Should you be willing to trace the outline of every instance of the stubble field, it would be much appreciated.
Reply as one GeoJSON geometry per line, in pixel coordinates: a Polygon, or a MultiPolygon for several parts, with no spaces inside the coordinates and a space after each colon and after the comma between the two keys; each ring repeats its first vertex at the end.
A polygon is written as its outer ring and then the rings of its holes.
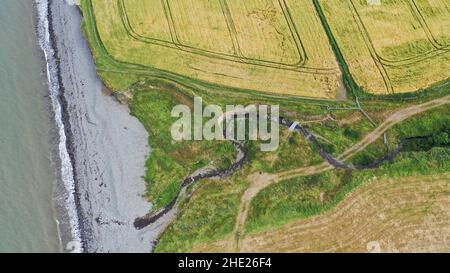
{"type": "MultiPolygon", "coordinates": [[[[372,181],[353,193],[342,203],[332,211],[316,217],[294,222],[272,231],[250,235],[241,241],[239,250],[243,252],[432,252],[449,251],[450,231],[448,227],[450,216],[448,207],[450,200],[448,189],[450,181],[449,173],[432,176],[423,176],[407,177],[399,179],[373,178],[372,181]]],[[[201,245],[192,250],[209,252],[222,251],[235,251],[235,243],[231,240],[217,242],[213,244],[201,245]]]]}

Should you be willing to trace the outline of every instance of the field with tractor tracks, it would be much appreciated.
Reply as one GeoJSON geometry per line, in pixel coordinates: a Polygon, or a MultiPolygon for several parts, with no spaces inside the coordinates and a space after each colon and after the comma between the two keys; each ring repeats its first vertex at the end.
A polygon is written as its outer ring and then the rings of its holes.
{"type": "Polygon", "coordinates": [[[374,94],[388,94],[410,92],[425,88],[438,82],[446,80],[450,77],[450,19],[450,2],[445,0],[392,0],[388,1],[344,0],[329,1],[319,0],[324,15],[334,36],[336,45],[339,49],[356,82],[364,91],[374,94]]]}
{"type": "Polygon", "coordinates": [[[155,0],[97,0],[89,3],[92,7],[99,36],[108,54],[117,61],[135,64],[141,67],[150,67],[215,84],[241,89],[281,95],[289,95],[327,99],[334,99],[339,96],[344,96],[340,70],[313,3],[308,1],[272,0],[233,1],[183,0],[165,1],[155,0]]]}

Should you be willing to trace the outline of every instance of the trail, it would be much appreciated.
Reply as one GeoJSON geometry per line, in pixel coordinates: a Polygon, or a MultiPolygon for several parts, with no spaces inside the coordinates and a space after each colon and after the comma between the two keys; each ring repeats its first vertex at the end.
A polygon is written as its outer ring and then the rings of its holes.
{"type": "MultiPolygon", "coordinates": [[[[263,173],[253,174],[248,177],[248,180],[253,182],[244,193],[241,200],[234,230],[233,231],[233,239],[235,239],[235,251],[239,252],[239,243],[246,220],[247,220],[249,208],[252,200],[260,191],[269,186],[278,182],[302,176],[307,176],[316,174],[333,169],[335,168],[327,162],[317,165],[300,168],[275,174],[267,174],[263,173]]],[[[390,116],[381,124],[357,143],[342,153],[337,158],[342,161],[347,160],[359,152],[363,150],[369,145],[374,142],[388,130],[399,123],[413,116],[435,108],[450,103],[450,95],[421,104],[408,107],[400,110],[394,113],[390,116]]]]}
{"type": "MultiPolygon", "coordinates": [[[[377,243],[383,252],[425,252],[448,251],[450,212],[448,204],[450,200],[446,192],[449,186],[450,172],[435,174],[388,178],[381,177],[363,185],[334,208],[320,215],[298,220],[267,231],[249,234],[242,239],[240,250],[245,253],[250,252],[254,253],[277,252],[281,253],[292,252],[300,253],[311,252],[372,252],[371,243],[377,243]]],[[[223,252],[234,251],[232,241],[228,238],[218,241],[195,245],[192,252],[223,252]]]]}

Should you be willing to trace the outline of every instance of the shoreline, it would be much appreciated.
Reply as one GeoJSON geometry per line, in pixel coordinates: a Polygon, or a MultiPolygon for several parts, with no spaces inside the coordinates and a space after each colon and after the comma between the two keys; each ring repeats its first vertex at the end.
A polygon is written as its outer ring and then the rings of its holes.
{"type": "MultiPolygon", "coordinates": [[[[55,125],[55,115],[50,94],[46,94],[45,97],[49,124],[51,125],[50,132],[50,158],[54,171],[56,181],[53,185],[52,199],[53,219],[56,225],[58,238],[59,252],[63,252],[64,250],[62,236],[62,232],[60,226],[60,220],[62,218],[57,216],[57,207],[58,203],[64,203],[56,201],[58,196],[56,189],[57,185],[62,183],[62,179],[59,171],[61,168],[58,145],[59,139],[58,129],[55,125]],[[61,180],[61,183],[57,182],[61,180]]],[[[48,74],[46,54],[42,47],[39,30],[42,26],[41,18],[39,14],[39,9],[37,1],[32,1],[33,9],[33,19],[35,26],[34,30],[36,37],[36,44],[39,49],[39,57],[42,63],[42,70],[41,72],[46,81],[45,82],[48,92],[49,90],[48,74]]]]}
{"type": "Polygon", "coordinates": [[[81,9],[70,0],[34,0],[39,12],[38,16],[42,17],[42,6],[47,4],[48,38],[42,32],[42,22],[43,18],[39,18],[40,44],[46,58],[50,93],[59,141],[59,160],[58,181],[55,187],[55,203],[58,227],[62,243],[62,251],[69,252],[151,252],[157,238],[168,224],[169,219],[142,230],[135,229],[133,223],[137,217],[150,211],[152,205],[144,199],[145,187],[145,163],[151,151],[148,142],[148,134],[142,124],[130,114],[128,106],[121,104],[111,95],[107,95],[102,92],[104,86],[98,76],[91,52],[81,28],[82,18],[81,9]],[[42,38],[47,38],[49,49],[42,45],[42,38]],[[61,154],[65,149],[67,156],[61,154]]]}
{"type": "Polygon", "coordinates": [[[57,181],[54,193],[54,204],[56,211],[56,220],[61,250],[64,251],[66,246],[72,242],[74,252],[83,252],[83,237],[80,224],[78,211],[76,208],[76,188],[74,180],[74,173],[71,161],[70,149],[70,129],[68,129],[67,115],[63,106],[64,102],[63,90],[59,66],[58,54],[56,45],[51,17],[50,1],[44,0],[37,0],[34,2],[37,19],[37,27],[38,43],[42,50],[45,63],[49,91],[50,105],[52,109],[51,115],[55,124],[55,146],[53,159],[58,170],[56,171],[57,181]]]}

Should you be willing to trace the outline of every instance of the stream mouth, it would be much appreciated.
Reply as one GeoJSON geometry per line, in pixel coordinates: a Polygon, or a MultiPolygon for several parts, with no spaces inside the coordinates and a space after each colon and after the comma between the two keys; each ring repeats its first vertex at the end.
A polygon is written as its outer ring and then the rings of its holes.
{"type": "Polygon", "coordinates": [[[248,155],[243,145],[239,141],[231,141],[238,152],[238,158],[236,162],[232,164],[229,168],[221,170],[213,170],[199,171],[195,174],[193,174],[185,179],[182,184],[181,189],[176,197],[169,205],[162,209],[156,212],[148,214],[142,217],[135,219],[134,223],[134,227],[139,230],[144,228],[154,223],[159,219],[174,209],[179,201],[185,194],[188,188],[197,182],[203,179],[212,178],[224,178],[232,175],[244,165],[248,159],[248,155]]]}

